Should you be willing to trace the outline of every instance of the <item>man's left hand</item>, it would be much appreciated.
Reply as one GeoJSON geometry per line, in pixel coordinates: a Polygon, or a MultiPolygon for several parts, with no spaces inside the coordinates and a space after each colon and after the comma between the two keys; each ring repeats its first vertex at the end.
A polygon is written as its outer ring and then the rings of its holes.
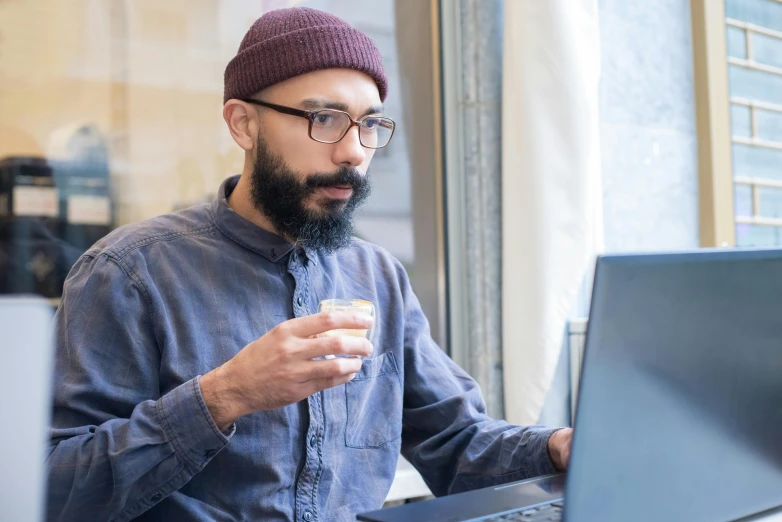
{"type": "Polygon", "coordinates": [[[552,434],[548,441],[548,450],[549,456],[557,471],[565,471],[568,466],[570,458],[573,430],[570,427],[556,431],[552,434]]]}

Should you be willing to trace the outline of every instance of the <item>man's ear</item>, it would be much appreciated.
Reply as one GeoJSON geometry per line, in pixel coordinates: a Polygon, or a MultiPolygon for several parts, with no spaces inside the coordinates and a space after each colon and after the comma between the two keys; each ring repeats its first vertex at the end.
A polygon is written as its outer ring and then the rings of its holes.
{"type": "Polygon", "coordinates": [[[251,151],[255,146],[255,136],[258,131],[258,124],[257,111],[247,103],[234,99],[230,99],[225,104],[223,110],[223,117],[235,142],[246,151],[251,151]]]}

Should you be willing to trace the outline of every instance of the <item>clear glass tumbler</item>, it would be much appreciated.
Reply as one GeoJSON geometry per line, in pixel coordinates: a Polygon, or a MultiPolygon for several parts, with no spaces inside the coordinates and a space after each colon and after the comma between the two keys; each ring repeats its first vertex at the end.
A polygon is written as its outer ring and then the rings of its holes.
{"type": "MultiPolygon", "coordinates": [[[[319,302],[318,312],[342,312],[365,313],[375,319],[375,309],[374,304],[370,301],[358,299],[328,299],[319,302]]],[[[327,337],[341,335],[361,337],[366,337],[371,343],[374,330],[374,326],[369,329],[337,329],[326,332],[322,335],[327,337]]],[[[349,355],[328,355],[325,357],[329,359],[337,357],[360,357],[349,355]]]]}

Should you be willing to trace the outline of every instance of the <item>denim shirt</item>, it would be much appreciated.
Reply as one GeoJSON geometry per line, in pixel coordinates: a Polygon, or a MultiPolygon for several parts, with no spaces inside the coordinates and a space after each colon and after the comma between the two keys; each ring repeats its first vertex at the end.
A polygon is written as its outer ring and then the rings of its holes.
{"type": "Polygon", "coordinates": [[[552,430],[539,427],[519,427],[488,417],[478,385],[437,346],[401,264],[379,247],[357,240],[349,247],[331,255],[298,248],[237,215],[225,201],[239,177],[224,181],[215,202],[119,228],[82,255],[69,275],[55,320],[57,345],[54,408],[48,455],[48,520],[177,521],[295,520],[305,522],[354,520],[356,513],[380,508],[392,484],[400,451],[419,471],[434,494],[441,495],[555,472],[546,449],[552,430]],[[201,395],[198,379],[281,322],[316,312],[320,300],[328,298],[362,298],[376,303],[375,351],[351,382],[320,392],[294,405],[244,416],[223,434],[214,423],[201,395]]]}

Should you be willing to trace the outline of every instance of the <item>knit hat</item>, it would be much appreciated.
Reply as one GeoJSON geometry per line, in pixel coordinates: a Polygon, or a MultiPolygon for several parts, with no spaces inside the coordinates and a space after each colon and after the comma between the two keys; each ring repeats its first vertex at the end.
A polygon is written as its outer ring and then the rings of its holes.
{"type": "Polygon", "coordinates": [[[378,87],[381,100],[385,100],[388,86],[379,50],[368,36],[352,27],[344,21],[330,14],[310,8],[298,7],[269,11],[254,23],[241,42],[237,55],[228,63],[224,75],[224,102],[233,98],[245,98],[284,80],[313,71],[332,68],[350,68],[365,73],[374,79],[378,87]]]}

